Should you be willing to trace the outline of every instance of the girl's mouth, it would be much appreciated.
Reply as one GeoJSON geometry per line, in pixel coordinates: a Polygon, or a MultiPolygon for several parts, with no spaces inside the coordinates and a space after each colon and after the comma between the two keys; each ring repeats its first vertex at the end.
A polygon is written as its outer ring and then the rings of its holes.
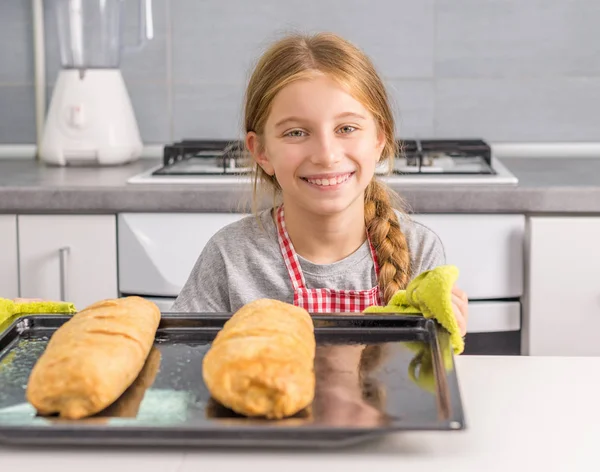
{"type": "Polygon", "coordinates": [[[340,174],[327,178],[321,178],[301,177],[302,180],[316,187],[324,189],[332,189],[337,188],[347,182],[356,172],[349,172],[351,173],[340,174]]]}

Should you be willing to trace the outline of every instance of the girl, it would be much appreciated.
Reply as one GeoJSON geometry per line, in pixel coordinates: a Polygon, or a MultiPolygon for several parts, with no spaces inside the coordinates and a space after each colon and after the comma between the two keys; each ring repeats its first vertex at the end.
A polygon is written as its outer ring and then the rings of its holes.
{"type": "MultiPolygon", "coordinates": [[[[198,312],[234,312],[247,303],[259,298],[273,298],[304,307],[310,312],[361,312],[372,304],[385,305],[394,293],[423,271],[445,263],[444,248],[435,233],[392,208],[390,191],[375,179],[375,168],[386,160],[390,165],[397,152],[393,117],[384,86],[369,59],[352,44],[333,34],[319,34],[312,36],[293,35],[276,42],[260,59],[250,79],[245,98],[245,143],[254,160],[254,206],[256,217],[247,217],[222,229],[207,243],[171,311],[198,312]],[[257,212],[258,190],[261,184],[274,193],[273,208],[257,212]]],[[[455,286],[453,294],[455,316],[464,336],[468,312],[466,294],[455,286]]]]}

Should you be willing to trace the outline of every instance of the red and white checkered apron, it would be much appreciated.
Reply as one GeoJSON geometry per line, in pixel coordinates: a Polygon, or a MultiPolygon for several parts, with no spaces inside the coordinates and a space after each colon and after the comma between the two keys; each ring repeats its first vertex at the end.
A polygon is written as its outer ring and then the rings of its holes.
{"type": "MultiPolygon", "coordinates": [[[[308,289],[295,251],[286,229],[283,205],[277,211],[278,238],[281,250],[294,290],[294,305],[305,309],[311,313],[328,313],[363,312],[367,307],[380,304],[380,294],[378,285],[368,290],[340,290],[325,288],[308,289]]],[[[368,239],[377,277],[379,273],[379,268],[375,251],[370,241],[368,239]]]]}

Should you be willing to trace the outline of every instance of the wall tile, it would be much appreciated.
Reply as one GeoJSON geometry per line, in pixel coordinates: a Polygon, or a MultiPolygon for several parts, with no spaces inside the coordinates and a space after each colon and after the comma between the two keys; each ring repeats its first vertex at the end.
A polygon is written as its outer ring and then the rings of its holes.
{"type": "Polygon", "coordinates": [[[174,131],[173,136],[174,140],[187,139],[211,138],[220,139],[238,139],[242,134],[242,113],[244,84],[240,83],[236,84],[223,82],[219,83],[210,83],[175,84],[173,106],[173,125],[174,131]]]}
{"type": "Polygon", "coordinates": [[[600,97],[600,77],[594,78],[502,79],[441,79],[436,82],[436,100],[435,127],[436,135],[442,137],[479,137],[493,141],[599,141],[600,108],[592,97],[600,97]]]}
{"type": "Polygon", "coordinates": [[[420,138],[425,138],[433,136],[434,132],[434,85],[432,80],[388,80],[386,84],[396,122],[396,135],[404,139],[419,137],[420,138]]]}
{"type": "Polygon", "coordinates": [[[20,85],[0,85],[0,144],[31,144],[36,142],[35,107],[33,85],[25,84],[20,85]]]}
{"type": "Polygon", "coordinates": [[[304,0],[264,0],[260,2],[251,2],[244,0],[216,1],[178,0],[171,3],[173,46],[173,77],[176,82],[226,81],[234,83],[245,82],[254,63],[265,47],[285,33],[292,31],[310,32],[327,30],[335,32],[354,42],[369,55],[384,76],[394,78],[412,78],[431,77],[433,64],[433,0],[422,0],[418,2],[403,0],[393,2],[380,0],[367,2],[359,0],[327,0],[316,2],[308,2],[304,0]]]}
{"type": "Polygon", "coordinates": [[[600,2],[593,0],[550,1],[545,0],[436,0],[435,77],[511,77],[586,76],[600,74],[600,42],[598,32],[600,21],[600,2]]]}
{"type": "Polygon", "coordinates": [[[33,63],[33,38],[31,4],[31,0],[4,0],[0,6],[0,84],[33,83],[34,70],[33,63]]]}
{"type": "Polygon", "coordinates": [[[170,126],[170,108],[168,102],[167,84],[163,82],[135,81],[128,80],[126,83],[140,132],[141,137],[144,144],[161,144],[172,141],[170,126]]]}

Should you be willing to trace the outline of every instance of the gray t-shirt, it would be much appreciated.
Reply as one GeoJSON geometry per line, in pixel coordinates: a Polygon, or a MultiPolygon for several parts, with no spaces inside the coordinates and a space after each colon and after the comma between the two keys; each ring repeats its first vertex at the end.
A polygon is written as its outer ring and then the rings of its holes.
{"type": "MultiPolygon", "coordinates": [[[[260,298],[272,298],[293,304],[293,288],[280,249],[277,236],[277,229],[270,210],[264,210],[258,214],[262,227],[255,216],[248,216],[221,229],[209,240],[196,262],[188,279],[170,311],[177,312],[235,312],[245,304],[260,298]]],[[[356,251],[340,261],[330,264],[315,264],[298,255],[300,265],[304,275],[307,288],[329,288],[341,290],[369,290],[377,284],[373,260],[366,240],[356,251]]],[[[446,263],[444,249],[438,235],[422,224],[397,212],[402,230],[406,238],[410,254],[412,271],[411,280],[422,272],[446,263]]]]}

